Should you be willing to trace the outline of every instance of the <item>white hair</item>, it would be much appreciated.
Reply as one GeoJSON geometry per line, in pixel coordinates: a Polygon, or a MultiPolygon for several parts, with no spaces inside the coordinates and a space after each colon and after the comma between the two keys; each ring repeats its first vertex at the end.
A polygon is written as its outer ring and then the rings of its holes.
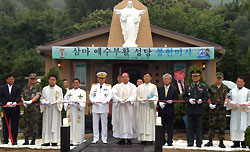
{"type": "Polygon", "coordinates": [[[172,81],[172,75],[168,73],[167,73],[162,76],[163,78],[167,76],[169,76],[172,81]]]}

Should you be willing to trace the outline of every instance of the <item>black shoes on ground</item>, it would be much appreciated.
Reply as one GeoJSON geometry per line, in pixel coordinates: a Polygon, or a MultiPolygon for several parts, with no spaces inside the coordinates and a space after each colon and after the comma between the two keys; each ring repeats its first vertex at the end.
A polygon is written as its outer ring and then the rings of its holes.
{"type": "MultiPolygon", "coordinates": [[[[213,143],[211,138],[210,138],[208,143],[205,144],[206,148],[207,147],[213,146],[213,143]]],[[[219,145],[220,148],[226,148],[226,147],[223,142],[223,140],[220,140],[219,145]]]]}
{"type": "Polygon", "coordinates": [[[146,145],[153,145],[153,141],[141,141],[141,143],[139,144],[146,145]]]}
{"type": "Polygon", "coordinates": [[[132,144],[132,140],[130,139],[120,139],[117,143],[121,145],[128,144],[126,145],[131,145],[132,144]]]}

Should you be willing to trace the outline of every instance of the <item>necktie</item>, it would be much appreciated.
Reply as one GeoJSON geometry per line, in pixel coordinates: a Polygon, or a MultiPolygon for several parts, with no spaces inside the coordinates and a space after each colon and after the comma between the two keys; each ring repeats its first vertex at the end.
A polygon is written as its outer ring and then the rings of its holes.
{"type": "Polygon", "coordinates": [[[101,90],[102,86],[102,84],[100,87],[101,90]]]}
{"type": "Polygon", "coordinates": [[[167,97],[168,91],[168,87],[165,87],[165,97],[167,97]]]}

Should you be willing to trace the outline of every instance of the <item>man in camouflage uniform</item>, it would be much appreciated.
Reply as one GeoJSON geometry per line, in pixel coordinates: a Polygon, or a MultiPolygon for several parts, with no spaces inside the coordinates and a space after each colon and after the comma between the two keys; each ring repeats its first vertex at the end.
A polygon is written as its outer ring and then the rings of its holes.
{"type": "Polygon", "coordinates": [[[211,103],[210,99],[209,102],[209,108],[210,106],[209,115],[209,142],[204,146],[210,147],[208,146],[213,146],[212,139],[215,135],[215,129],[216,127],[220,130],[219,131],[218,137],[220,141],[219,143],[219,147],[224,148],[226,148],[223,142],[223,141],[225,138],[226,118],[226,109],[224,106],[225,97],[228,92],[229,92],[229,88],[221,82],[224,78],[224,77],[223,73],[220,72],[216,73],[217,81],[217,83],[212,85],[211,88],[211,101],[216,103],[211,103]]]}
{"type": "Polygon", "coordinates": [[[35,145],[36,136],[38,135],[38,129],[39,131],[38,123],[40,114],[39,110],[39,106],[34,105],[35,103],[39,103],[39,99],[41,95],[41,89],[39,85],[37,85],[37,76],[35,73],[31,73],[29,77],[29,81],[28,85],[25,86],[21,95],[21,99],[23,102],[25,108],[24,111],[24,129],[25,143],[24,141],[23,145],[29,145],[29,137],[32,137],[32,141],[31,141],[30,145],[35,145]]]}
{"type": "Polygon", "coordinates": [[[203,109],[203,102],[208,100],[209,97],[210,99],[210,93],[209,95],[208,89],[205,84],[199,82],[200,78],[201,71],[197,70],[195,70],[191,72],[193,82],[186,85],[185,86],[184,94],[183,95],[183,99],[188,101],[187,104],[187,119],[188,123],[187,128],[187,141],[188,147],[192,147],[194,143],[194,133],[196,136],[196,145],[197,147],[201,147],[202,143],[202,123],[204,110],[203,109]]]}

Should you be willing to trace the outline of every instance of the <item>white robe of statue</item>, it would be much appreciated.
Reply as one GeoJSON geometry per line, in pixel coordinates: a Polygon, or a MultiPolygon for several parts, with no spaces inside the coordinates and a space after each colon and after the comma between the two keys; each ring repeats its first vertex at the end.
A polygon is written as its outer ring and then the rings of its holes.
{"type": "Polygon", "coordinates": [[[60,137],[61,117],[61,113],[63,106],[64,105],[59,103],[63,101],[63,94],[62,90],[59,86],[55,85],[54,87],[47,86],[43,88],[42,93],[41,100],[40,98],[41,103],[46,104],[50,104],[52,105],[42,105],[41,104],[40,109],[43,114],[43,119],[42,138],[42,142],[45,143],[59,143],[60,141],[60,137]],[[57,104],[52,104],[54,103],[56,103],[57,104]]]}
{"type": "Polygon", "coordinates": [[[247,88],[243,87],[243,88],[239,90],[237,87],[229,91],[228,97],[229,95],[229,104],[227,104],[227,110],[231,109],[231,113],[230,130],[231,140],[234,141],[244,141],[245,137],[245,133],[244,133],[247,127],[250,122],[248,122],[248,116],[250,111],[250,107],[249,106],[245,106],[233,105],[236,104],[250,104],[250,92],[247,88]]]}
{"type": "Polygon", "coordinates": [[[141,141],[155,141],[155,133],[156,113],[156,108],[158,97],[157,86],[151,83],[146,84],[144,83],[137,88],[137,100],[139,101],[138,106],[139,115],[138,128],[138,140],[141,141]],[[145,101],[145,100],[149,100],[150,101],[145,101]]]}
{"type": "Polygon", "coordinates": [[[137,138],[137,113],[136,92],[136,86],[129,82],[126,84],[122,83],[118,84],[112,89],[113,93],[113,101],[114,111],[112,112],[113,116],[113,136],[116,138],[123,138],[128,139],[137,138]]]}
{"type": "Polygon", "coordinates": [[[133,7],[132,1],[128,1],[127,6],[124,8],[120,10],[117,9],[113,10],[117,13],[116,14],[120,15],[120,22],[125,43],[124,42],[123,47],[135,47],[139,46],[136,44],[137,35],[139,31],[139,26],[141,18],[141,15],[145,13],[147,11],[145,10],[138,10],[133,7]]]}
{"type": "Polygon", "coordinates": [[[67,116],[70,127],[70,139],[72,144],[75,145],[79,144],[83,142],[84,142],[85,134],[85,115],[86,97],[86,92],[83,90],[79,88],[78,89],[74,89],[68,90],[64,98],[65,103],[64,104],[65,111],[67,111],[67,116]]]}

